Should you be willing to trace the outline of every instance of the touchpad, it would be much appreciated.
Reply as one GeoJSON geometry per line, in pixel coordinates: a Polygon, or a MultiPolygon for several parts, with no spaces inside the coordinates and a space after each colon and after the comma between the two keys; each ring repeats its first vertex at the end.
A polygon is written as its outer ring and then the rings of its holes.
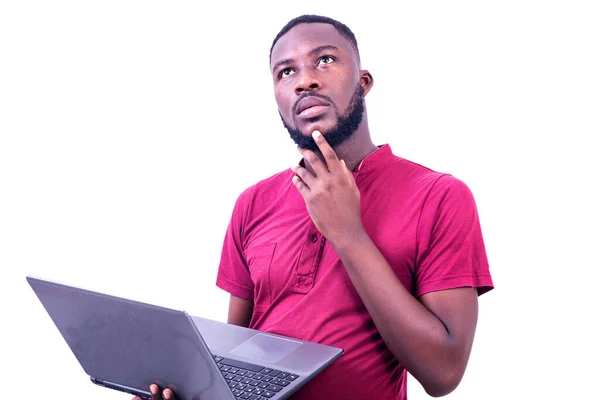
{"type": "Polygon", "coordinates": [[[252,337],[230,352],[230,354],[269,363],[275,363],[302,345],[302,343],[292,340],[275,337],[263,334],[257,334],[252,337]]]}

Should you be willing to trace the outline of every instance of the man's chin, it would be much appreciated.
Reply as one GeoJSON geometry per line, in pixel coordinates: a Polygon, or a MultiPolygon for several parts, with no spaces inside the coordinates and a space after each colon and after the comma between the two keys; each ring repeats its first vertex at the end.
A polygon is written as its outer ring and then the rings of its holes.
{"type": "Polygon", "coordinates": [[[327,124],[319,123],[316,123],[312,124],[308,124],[304,126],[299,130],[303,136],[308,137],[312,137],[313,132],[318,131],[324,135],[326,137],[328,132],[332,131],[332,127],[327,124]]]}
{"type": "Polygon", "coordinates": [[[322,133],[326,140],[329,132],[335,131],[336,122],[326,121],[322,119],[318,121],[302,121],[302,123],[296,125],[297,129],[291,129],[286,125],[291,137],[299,148],[316,151],[318,148],[312,137],[312,133],[315,131],[322,133]]]}

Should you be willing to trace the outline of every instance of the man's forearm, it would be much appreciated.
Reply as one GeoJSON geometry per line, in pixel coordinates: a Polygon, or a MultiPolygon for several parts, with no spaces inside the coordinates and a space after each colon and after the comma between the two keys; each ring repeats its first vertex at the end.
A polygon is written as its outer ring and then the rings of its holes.
{"type": "Polygon", "coordinates": [[[425,388],[431,395],[442,395],[454,389],[463,373],[461,350],[442,322],[422,304],[407,290],[396,276],[387,261],[365,232],[336,245],[332,243],[346,269],[349,276],[387,346],[397,359],[425,388]]]}

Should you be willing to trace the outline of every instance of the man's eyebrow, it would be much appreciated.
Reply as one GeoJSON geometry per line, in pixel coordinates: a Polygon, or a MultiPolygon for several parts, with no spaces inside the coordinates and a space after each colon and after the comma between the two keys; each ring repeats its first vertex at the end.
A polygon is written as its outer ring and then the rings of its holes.
{"type": "Polygon", "coordinates": [[[325,46],[320,46],[312,50],[308,53],[311,56],[313,56],[325,50],[330,50],[339,51],[339,50],[336,46],[330,45],[323,45],[325,46]]]}
{"type": "Polygon", "coordinates": [[[287,64],[293,62],[293,59],[289,58],[290,59],[285,59],[278,62],[273,66],[272,70],[273,74],[281,65],[287,64]]]}
{"type": "MultiPolygon", "coordinates": [[[[336,46],[330,45],[324,45],[315,48],[310,51],[309,51],[308,55],[313,56],[325,50],[330,50],[339,51],[339,50],[336,46]]],[[[272,71],[274,72],[282,65],[290,63],[294,61],[293,59],[289,58],[290,59],[285,59],[278,62],[273,65],[272,71]]]]}

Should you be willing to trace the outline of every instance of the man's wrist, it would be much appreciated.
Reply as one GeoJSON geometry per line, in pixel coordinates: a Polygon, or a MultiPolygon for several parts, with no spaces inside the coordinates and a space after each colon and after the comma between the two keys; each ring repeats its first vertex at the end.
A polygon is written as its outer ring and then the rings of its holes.
{"type": "Polygon", "coordinates": [[[354,230],[344,232],[336,237],[329,239],[330,242],[340,257],[345,254],[351,255],[355,251],[359,250],[371,242],[370,238],[362,226],[354,230]]]}

